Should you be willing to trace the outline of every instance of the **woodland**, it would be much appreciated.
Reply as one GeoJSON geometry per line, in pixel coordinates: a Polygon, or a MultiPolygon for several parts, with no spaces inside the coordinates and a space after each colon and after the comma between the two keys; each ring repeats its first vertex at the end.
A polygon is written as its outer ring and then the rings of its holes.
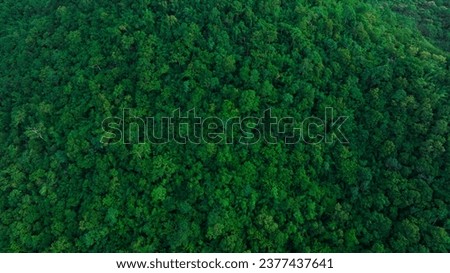
{"type": "Polygon", "coordinates": [[[430,1],[282,0],[85,0],[73,1],[1,0],[0,6],[0,252],[390,252],[450,252],[450,73],[450,2],[443,0],[430,1]],[[223,118],[257,116],[270,107],[274,116],[301,119],[322,115],[327,107],[349,118],[341,128],[349,143],[294,144],[260,142],[250,145],[215,143],[114,144],[100,141],[105,135],[101,122],[108,117],[121,116],[123,109],[131,109],[136,116],[164,117],[179,109],[186,111],[195,108],[197,115],[223,118]]]}

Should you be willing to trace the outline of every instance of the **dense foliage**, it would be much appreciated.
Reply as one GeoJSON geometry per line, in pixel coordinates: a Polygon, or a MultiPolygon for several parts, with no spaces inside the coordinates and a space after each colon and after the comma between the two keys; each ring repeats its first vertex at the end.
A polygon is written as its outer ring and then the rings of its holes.
{"type": "Polygon", "coordinates": [[[0,7],[0,251],[9,252],[418,252],[450,252],[450,144],[448,123],[450,119],[448,1],[362,1],[201,0],[54,1],[2,0],[0,7]],[[175,109],[196,109],[198,115],[223,117],[257,115],[269,107],[276,116],[290,116],[300,119],[310,116],[321,116],[326,107],[333,107],[337,113],[351,117],[343,128],[349,144],[292,145],[259,143],[254,145],[194,144],[148,144],[112,145],[101,143],[103,118],[121,115],[122,108],[131,108],[137,116],[167,115],[175,109]]]}

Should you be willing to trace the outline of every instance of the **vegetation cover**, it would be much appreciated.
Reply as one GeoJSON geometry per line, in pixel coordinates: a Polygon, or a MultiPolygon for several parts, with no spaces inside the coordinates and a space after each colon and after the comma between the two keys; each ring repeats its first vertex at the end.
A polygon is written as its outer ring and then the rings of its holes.
{"type": "Polygon", "coordinates": [[[207,0],[40,1],[30,0],[2,0],[0,8],[0,252],[450,252],[450,144],[448,123],[450,119],[449,76],[449,1],[421,1],[207,0]],[[294,144],[258,142],[252,145],[153,143],[120,145],[101,142],[103,119],[120,115],[125,108],[132,109],[136,116],[166,116],[176,109],[196,109],[197,115],[204,117],[258,116],[269,107],[277,117],[302,118],[321,115],[328,106],[349,119],[342,128],[349,143],[294,144]]]}

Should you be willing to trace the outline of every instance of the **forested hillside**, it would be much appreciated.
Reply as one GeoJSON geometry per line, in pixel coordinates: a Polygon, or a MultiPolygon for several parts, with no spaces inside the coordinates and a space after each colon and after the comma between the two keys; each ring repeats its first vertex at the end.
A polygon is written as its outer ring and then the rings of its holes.
{"type": "Polygon", "coordinates": [[[0,8],[0,252],[450,252],[450,186],[449,7],[447,1],[409,1],[215,0],[33,1],[1,0],[0,8]],[[109,117],[120,117],[124,108],[132,109],[135,116],[169,116],[175,108],[184,111],[195,108],[199,117],[259,116],[268,108],[278,117],[293,117],[299,120],[312,116],[321,117],[328,106],[348,118],[342,129],[349,143],[294,144],[259,142],[253,145],[210,143],[198,144],[119,144],[103,143],[102,121],[109,117]]]}
{"type": "Polygon", "coordinates": [[[396,12],[405,16],[400,20],[408,20],[409,17],[412,20],[421,33],[437,46],[442,48],[448,52],[450,49],[450,3],[445,0],[428,1],[424,0],[396,0],[392,1],[385,1],[385,5],[396,12]]]}

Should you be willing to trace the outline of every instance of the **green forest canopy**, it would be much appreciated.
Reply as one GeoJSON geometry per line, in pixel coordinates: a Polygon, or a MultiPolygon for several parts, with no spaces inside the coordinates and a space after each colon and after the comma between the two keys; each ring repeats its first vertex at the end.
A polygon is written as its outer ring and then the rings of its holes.
{"type": "Polygon", "coordinates": [[[450,119],[449,76],[449,1],[363,1],[199,0],[58,1],[3,0],[0,4],[0,252],[450,252],[450,144],[448,123],[450,119]],[[257,115],[269,107],[278,116],[308,117],[321,115],[326,107],[332,107],[341,115],[350,116],[344,128],[349,144],[293,145],[284,144],[226,145],[217,144],[111,145],[101,143],[103,118],[119,115],[124,108],[134,109],[137,115],[165,116],[178,108],[185,110],[195,108],[199,116],[257,115]]]}

